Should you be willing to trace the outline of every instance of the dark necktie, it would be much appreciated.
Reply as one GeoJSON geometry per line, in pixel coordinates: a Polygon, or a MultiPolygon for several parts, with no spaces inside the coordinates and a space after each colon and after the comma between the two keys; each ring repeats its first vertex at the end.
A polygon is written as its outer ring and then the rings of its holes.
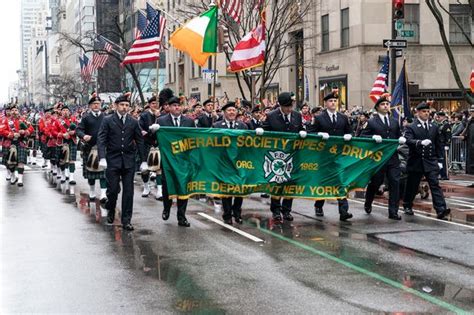
{"type": "Polygon", "coordinates": [[[335,125],[336,123],[336,114],[332,114],[332,124],[335,125]]]}
{"type": "Polygon", "coordinates": [[[428,131],[429,131],[428,124],[429,123],[425,122],[424,125],[425,130],[428,131]]]}
{"type": "Polygon", "coordinates": [[[175,127],[179,127],[178,119],[176,116],[174,119],[174,123],[175,127]]]}
{"type": "Polygon", "coordinates": [[[230,129],[234,129],[234,123],[232,120],[230,123],[230,129]]]}
{"type": "Polygon", "coordinates": [[[384,122],[387,128],[389,127],[389,124],[387,116],[384,117],[384,122]]]}
{"type": "Polygon", "coordinates": [[[284,114],[283,117],[284,115],[284,120],[286,124],[290,124],[289,117],[288,119],[288,114],[284,114]]]}

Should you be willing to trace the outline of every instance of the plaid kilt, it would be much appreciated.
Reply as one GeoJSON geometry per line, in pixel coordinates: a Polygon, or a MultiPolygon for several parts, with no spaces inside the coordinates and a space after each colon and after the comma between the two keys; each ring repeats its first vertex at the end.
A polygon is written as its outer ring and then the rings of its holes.
{"type": "Polygon", "coordinates": [[[56,146],[52,147],[48,147],[45,143],[44,145],[45,149],[44,153],[44,157],[45,159],[56,160],[57,162],[56,153],[56,146]]]}
{"type": "MultiPolygon", "coordinates": [[[[21,163],[26,164],[27,162],[27,148],[23,147],[17,145],[18,163],[21,163]]],[[[8,154],[10,147],[2,147],[2,164],[6,166],[6,162],[7,160],[8,154]]]]}
{"type": "MultiPolygon", "coordinates": [[[[70,144],[69,142],[69,152],[70,152],[69,156],[69,160],[70,162],[78,160],[77,159],[77,145],[71,142],[70,144]]],[[[58,162],[62,152],[62,146],[64,145],[58,145],[56,148],[56,153],[55,151],[56,156],[56,160],[57,158],[58,162]]]]}
{"type": "Polygon", "coordinates": [[[87,161],[90,151],[82,151],[83,159],[82,163],[83,165],[83,177],[86,179],[96,180],[97,179],[106,179],[106,177],[105,170],[100,172],[92,172],[88,171],[86,167],[87,161]]]}

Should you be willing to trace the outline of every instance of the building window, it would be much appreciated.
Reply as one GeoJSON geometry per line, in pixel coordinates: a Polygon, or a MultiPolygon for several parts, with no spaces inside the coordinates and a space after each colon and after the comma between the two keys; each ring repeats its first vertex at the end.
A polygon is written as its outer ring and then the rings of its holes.
{"type": "Polygon", "coordinates": [[[325,15],[321,17],[322,33],[322,42],[321,51],[328,51],[329,49],[329,15],[325,15]]]}
{"type": "Polygon", "coordinates": [[[419,43],[420,35],[420,30],[419,26],[420,22],[420,15],[419,4],[405,4],[403,28],[398,31],[400,37],[407,40],[408,42],[419,43]]]}
{"type": "Polygon", "coordinates": [[[174,62],[173,65],[173,82],[176,81],[176,62],[174,62]]]}
{"type": "Polygon", "coordinates": [[[465,35],[472,39],[472,14],[470,9],[470,5],[466,4],[454,4],[449,6],[449,10],[451,14],[450,18],[449,29],[449,42],[452,44],[468,44],[468,41],[465,35]]]}
{"type": "Polygon", "coordinates": [[[195,78],[195,66],[193,62],[191,62],[191,78],[195,78]]]}
{"type": "Polygon", "coordinates": [[[341,47],[348,47],[349,45],[349,8],[347,8],[341,10],[341,47]]]}
{"type": "Polygon", "coordinates": [[[172,82],[171,71],[171,64],[168,64],[168,83],[171,83],[172,82]]]}

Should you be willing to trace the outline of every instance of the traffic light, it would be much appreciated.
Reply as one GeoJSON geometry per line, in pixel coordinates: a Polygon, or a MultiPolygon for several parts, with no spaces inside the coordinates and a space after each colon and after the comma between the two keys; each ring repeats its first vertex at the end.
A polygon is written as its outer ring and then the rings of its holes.
{"type": "Polygon", "coordinates": [[[224,50],[225,52],[229,47],[229,30],[226,26],[222,25],[220,25],[218,29],[218,38],[219,50],[222,51],[224,50]]]}
{"type": "Polygon", "coordinates": [[[404,17],[404,0],[392,0],[392,6],[393,18],[394,20],[403,19],[404,17]]]}

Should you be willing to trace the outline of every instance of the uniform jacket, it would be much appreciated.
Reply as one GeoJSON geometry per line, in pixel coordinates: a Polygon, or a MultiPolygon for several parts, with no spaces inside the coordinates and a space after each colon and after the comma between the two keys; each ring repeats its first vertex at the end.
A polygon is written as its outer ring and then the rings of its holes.
{"type": "Polygon", "coordinates": [[[262,122],[260,121],[256,121],[252,118],[251,117],[248,123],[247,122],[248,129],[253,130],[255,130],[257,128],[262,127],[262,122]]]}
{"type": "Polygon", "coordinates": [[[449,146],[451,142],[452,134],[452,127],[450,123],[446,120],[445,120],[437,127],[439,127],[440,139],[441,144],[444,146],[449,146]]]}
{"type": "Polygon", "coordinates": [[[86,135],[92,136],[90,142],[84,142],[84,149],[87,151],[97,144],[98,136],[101,124],[105,116],[102,112],[97,118],[90,111],[82,118],[79,124],[76,133],[81,140],[86,135]]]}
{"type": "Polygon", "coordinates": [[[148,110],[144,110],[141,114],[138,120],[140,129],[148,133],[144,136],[144,140],[147,145],[152,146],[156,146],[157,142],[156,135],[156,133],[152,131],[148,128],[156,122],[157,117],[152,113],[148,110]]]}
{"type": "Polygon", "coordinates": [[[431,122],[429,122],[429,129],[427,132],[417,118],[413,123],[407,126],[405,130],[405,138],[407,139],[407,143],[409,147],[409,154],[407,164],[407,170],[414,172],[427,172],[439,170],[438,163],[441,163],[443,159],[443,148],[440,142],[438,127],[431,122]],[[427,146],[422,146],[421,141],[425,139],[430,139],[432,143],[427,146]]]}
{"type": "Polygon", "coordinates": [[[55,121],[57,134],[56,132],[57,144],[57,145],[61,145],[61,144],[70,142],[77,143],[77,138],[75,129],[71,128],[71,124],[75,124],[77,129],[77,121],[75,117],[71,116],[67,118],[65,117],[61,117],[55,121]],[[70,139],[66,139],[62,136],[66,133],[69,133],[71,130],[72,134],[70,134],[70,139]]]}
{"type": "Polygon", "coordinates": [[[320,132],[324,132],[334,136],[342,136],[345,134],[352,134],[352,128],[347,117],[347,116],[337,112],[336,119],[336,123],[334,126],[326,109],[321,114],[317,115],[314,120],[312,125],[310,126],[308,131],[316,133],[320,132]]]}
{"type": "Polygon", "coordinates": [[[302,123],[302,118],[300,113],[293,110],[290,116],[290,124],[288,125],[285,123],[283,115],[280,109],[278,108],[273,110],[267,114],[267,118],[262,124],[262,128],[269,131],[290,132],[296,133],[304,129],[302,123]]]}
{"type": "Polygon", "coordinates": [[[202,128],[209,128],[213,127],[213,124],[218,120],[211,116],[210,118],[206,113],[204,113],[198,117],[197,120],[197,127],[202,128]]]}
{"type": "Polygon", "coordinates": [[[28,137],[34,133],[34,129],[32,125],[25,119],[21,117],[16,118],[10,117],[3,121],[1,128],[2,132],[1,136],[5,137],[4,138],[2,146],[6,147],[10,147],[12,143],[19,145],[22,147],[26,147],[26,141],[28,137]],[[16,133],[20,133],[20,130],[23,130],[23,134],[20,135],[19,138],[15,138],[14,135],[16,133]],[[22,129],[20,125],[26,125],[26,129],[22,129]]]}
{"type": "Polygon", "coordinates": [[[135,160],[137,149],[141,161],[146,161],[146,157],[144,157],[144,141],[137,120],[127,114],[125,124],[120,120],[117,114],[114,114],[104,117],[98,135],[98,151],[100,159],[106,158],[108,167],[118,169],[135,167],[135,160]]]}
{"type": "MultiPolygon", "coordinates": [[[[174,127],[174,122],[172,118],[171,114],[167,114],[163,116],[162,116],[157,119],[157,123],[161,126],[169,126],[174,127]]],[[[194,120],[187,117],[183,115],[181,115],[180,122],[180,127],[196,127],[194,120]]]]}
{"type": "MultiPolygon", "coordinates": [[[[230,129],[227,125],[226,121],[224,119],[213,124],[212,128],[217,128],[230,129]]],[[[240,121],[234,121],[234,128],[232,129],[236,129],[247,130],[248,128],[248,126],[244,123],[240,121]]]]}
{"type": "MultiPolygon", "coordinates": [[[[377,113],[376,115],[368,120],[365,128],[361,130],[360,137],[371,137],[374,135],[378,135],[385,139],[398,139],[401,135],[401,131],[399,123],[393,117],[389,117],[389,127],[387,127],[381,118],[377,113]]],[[[400,163],[397,152],[395,152],[392,156],[390,160],[388,161],[389,165],[398,166],[400,163]]]]}

